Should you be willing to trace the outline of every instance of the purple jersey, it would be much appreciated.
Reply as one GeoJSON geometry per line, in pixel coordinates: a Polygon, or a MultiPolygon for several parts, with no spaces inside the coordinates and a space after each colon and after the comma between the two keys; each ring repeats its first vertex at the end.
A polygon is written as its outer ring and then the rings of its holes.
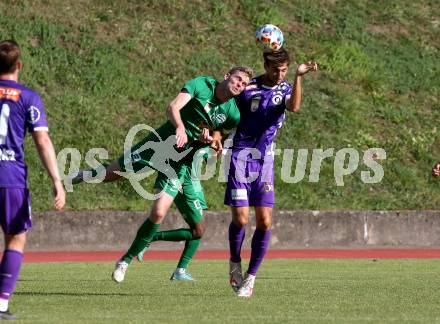
{"type": "Polygon", "coordinates": [[[262,84],[262,76],[258,76],[252,80],[246,90],[236,99],[241,115],[240,121],[233,138],[233,143],[232,150],[234,155],[244,148],[255,148],[259,150],[261,155],[260,159],[264,159],[265,155],[270,155],[270,151],[278,129],[281,127],[285,118],[286,100],[289,98],[292,91],[292,86],[285,81],[274,87],[269,87],[262,84]]]}
{"type": "Polygon", "coordinates": [[[27,170],[24,158],[24,140],[27,130],[31,132],[36,131],[48,131],[48,125],[46,119],[44,106],[40,97],[37,93],[16,82],[8,80],[0,80],[0,188],[27,188],[27,170]]]}

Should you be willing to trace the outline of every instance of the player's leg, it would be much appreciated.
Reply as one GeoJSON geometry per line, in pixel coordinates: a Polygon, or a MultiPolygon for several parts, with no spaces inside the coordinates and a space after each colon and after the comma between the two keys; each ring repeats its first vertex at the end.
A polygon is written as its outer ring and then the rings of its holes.
{"type": "Polygon", "coordinates": [[[8,310],[9,300],[15,288],[20,271],[23,258],[23,253],[26,241],[26,233],[32,226],[30,211],[30,195],[28,189],[12,189],[0,188],[0,220],[3,232],[5,233],[5,248],[0,265],[0,319],[13,319],[14,317],[8,310]]]}
{"type": "Polygon", "coordinates": [[[252,237],[251,250],[251,256],[248,269],[242,284],[237,294],[240,297],[250,297],[252,294],[254,285],[255,277],[268,248],[271,234],[272,214],[275,198],[274,194],[273,177],[274,176],[266,178],[263,182],[260,177],[252,184],[250,198],[250,205],[255,206],[256,222],[256,229],[252,237]]]}
{"type": "Polygon", "coordinates": [[[126,270],[134,257],[138,257],[142,258],[143,254],[152,241],[154,236],[159,228],[162,221],[165,217],[176,196],[179,192],[179,189],[183,180],[186,170],[182,165],[177,173],[179,179],[171,179],[162,173],[158,173],[154,187],[158,193],[161,193],[160,197],[153,202],[149,217],[141,226],[138,231],[134,241],[124,256],[116,263],[116,267],[113,273],[112,278],[117,282],[124,280],[126,270]]]}
{"type": "Polygon", "coordinates": [[[243,278],[241,264],[241,252],[242,246],[245,236],[245,228],[249,220],[249,200],[250,184],[241,182],[239,177],[244,177],[247,172],[247,166],[239,163],[237,159],[233,156],[231,161],[225,195],[224,204],[231,206],[232,221],[229,226],[228,234],[230,251],[229,270],[229,279],[232,290],[237,291],[241,285],[243,278]],[[240,176],[236,176],[239,172],[240,176]]]}
{"type": "Polygon", "coordinates": [[[180,258],[176,269],[172,275],[170,280],[193,280],[192,277],[187,270],[190,262],[196,253],[200,244],[202,236],[205,234],[206,224],[203,214],[203,209],[206,209],[207,207],[202,191],[198,194],[190,194],[186,195],[185,193],[180,197],[176,197],[176,204],[185,221],[189,225],[192,236],[191,238],[186,240],[184,249],[180,258]]]}
{"type": "Polygon", "coordinates": [[[110,164],[106,163],[102,163],[99,167],[80,170],[76,174],[71,176],[72,182],[74,185],[88,180],[95,177],[100,173],[105,172],[105,174],[103,182],[112,182],[118,180],[122,177],[119,173],[124,172],[132,172],[137,173],[143,170],[151,170],[151,165],[150,161],[155,152],[153,149],[141,149],[142,147],[150,142],[157,142],[158,140],[157,136],[153,133],[149,133],[146,137],[132,147],[131,147],[129,151],[123,154],[118,158],[112,161],[110,164]]]}
{"type": "Polygon", "coordinates": [[[253,291],[254,283],[257,272],[263,260],[268,248],[271,234],[272,212],[272,207],[259,206],[261,207],[255,207],[256,219],[256,229],[252,237],[251,250],[251,255],[248,269],[245,275],[242,285],[237,294],[240,297],[250,297],[253,291]]]}
{"type": "Polygon", "coordinates": [[[161,223],[173,202],[174,197],[165,192],[153,203],[149,218],[142,224],[138,230],[135,238],[127,252],[126,252],[116,264],[115,270],[112,275],[113,281],[120,282],[124,280],[126,271],[133,258],[150,245],[151,242],[154,235],[157,231],[161,223]]]}
{"type": "Polygon", "coordinates": [[[192,280],[192,277],[187,270],[189,263],[194,256],[200,244],[200,240],[205,231],[205,221],[203,217],[203,209],[207,209],[207,207],[202,187],[199,180],[191,178],[191,175],[188,171],[184,176],[181,190],[177,195],[174,201],[178,209],[185,221],[190,227],[166,231],[157,232],[153,240],[178,241],[186,240],[184,249],[176,269],[172,275],[170,280],[192,280]]]}
{"type": "Polygon", "coordinates": [[[122,171],[119,163],[119,159],[114,159],[110,164],[106,163],[102,163],[100,167],[79,170],[79,172],[72,177],[72,183],[77,184],[88,180],[95,177],[100,173],[105,172],[105,176],[104,177],[103,182],[112,182],[120,179],[122,177],[117,173],[122,171]]]}

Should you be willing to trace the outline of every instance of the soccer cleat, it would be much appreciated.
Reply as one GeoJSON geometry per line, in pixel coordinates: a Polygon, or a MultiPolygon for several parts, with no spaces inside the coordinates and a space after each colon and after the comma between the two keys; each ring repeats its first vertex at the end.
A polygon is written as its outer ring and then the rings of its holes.
{"type": "Polygon", "coordinates": [[[126,262],[121,260],[117,262],[115,266],[115,269],[112,274],[112,278],[114,281],[119,283],[123,281],[129,264],[126,262]]]}
{"type": "Polygon", "coordinates": [[[70,178],[72,184],[78,184],[82,182],[84,182],[84,172],[88,171],[92,171],[92,175],[96,175],[96,170],[93,174],[94,169],[82,169],[77,172],[79,173],[73,173],[68,175],[68,178],[70,178]]]}
{"type": "Polygon", "coordinates": [[[237,294],[238,297],[246,297],[248,298],[252,296],[254,283],[255,279],[255,276],[247,273],[244,279],[240,288],[238,289],[237,294]]]}
{"type": "Polygon", "coordinates": [[[242,283],[243,279],[242,273],[241,262],[236,263],[236,262],[229,261],[230,268],[229,273],[229,281],[232,288],[236,293],[242,283]]]}
{"type": "Polygon", "coordinates": [[[13,314],[8,311],[10,310],[5,310],[7,311],[0,311],[0,320],[13,320],[17,319],[17,317],[13,315],[13,314]]]}
{"type": "Polygon", "coordinates": [[[185,271],[187,270],[183,269],[176,269],[172,274],[170,280],[173,281],[194,281],[194,280],[191,274],[185,271]]]}
{"type": "Polygon", "coordinates": [[[77,173],[72,173],[67,176],[71,179],[72,184],[78,184],[85,181],[95,177],[97,176],[99,172],[105,172],[105,171],[109,164],[107,163],[102,163],[102,165],[97,168],[80,169],[77,173]],[[87,172],[87,177],[85,173],[85,172],[87,172]],[[91,175],[89,174],[91,171],[91,175]]]}

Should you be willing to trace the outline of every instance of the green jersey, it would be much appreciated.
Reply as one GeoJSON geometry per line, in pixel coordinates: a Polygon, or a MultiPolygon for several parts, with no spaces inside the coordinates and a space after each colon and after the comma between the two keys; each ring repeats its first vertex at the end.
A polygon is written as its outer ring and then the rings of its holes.
{"type": "Polygon", "coordinates": [[[172,148],[172,138],[169,142],[170,136],[175,136],[175,128],[171,121],[168,121],[153,132],[151,132],[142,140],[131,148],[127,161],[125,156],[121,156],[119,162],[122,170],[126,171],[127,162],[131,164],[130,171],[137,172],[146,166],[148,166],[161,172],[169,166],[179,175],[181,165],[187,165],[191,164],[194,153],[200,148],[209,146],[197,140],[203,128],[207,128],[211,130],[224,129],[231,129],[236,127],[240,119],[240,113],[235,101],[233,98],[223,103],[215,96],[215,92],[216,86],[220,83],[211,77],[201,76],[187,82],[181,90],[191,95],[191,99],[180,111],[181,119],[184,124],[188,138],[188,142],[180,152],[190,148],[192,150],[183,158],[173,157],[177,151],[172,148]]]}
{"type": "MultiPolygon", "coordinates": [[[[223,103],[215,96],[215,88],[220,83],[211,77],[201,76],[187,82],[183,87],[181,91],[189,94],[191,99],[180,111],[181,118],[185,127],[189,143],[197,140],[203,128],[207,128],[211,130],[224,129],[232,129],[236,127],[240,119],[240,113],[235,101],[233,98],[223,103]]],[[[169,136],[175,134],[175,126],[169,121],[160,127],[162,136],[169,136]]]]}

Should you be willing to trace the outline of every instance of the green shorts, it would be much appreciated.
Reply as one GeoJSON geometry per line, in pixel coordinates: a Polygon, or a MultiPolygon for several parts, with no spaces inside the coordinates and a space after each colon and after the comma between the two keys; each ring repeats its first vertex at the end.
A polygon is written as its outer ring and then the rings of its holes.
{"type": "MultiPolygon", "coordinates": [[[[176,162],[169,157],[173,155],[177,160],[179,152],[172,148],[172,142],[162,138],[160,139],[152,132],[129,150],[131,151],[118,158],[120,169],[125,172],[132,172],[136,173],[153,169],[158,171],[154,187],[159,192],[164,191],[175,199],[174,201],[179,211],[182,215],[184,219],[190,226],[200,222],[203,218],[203,209],[207,209],[207,206],[200,180],[191,176],[191,172],[192,168],[187,159],[183,159],[176,162]]],[[[159,134],[163,133],[161,128],[156,130],[159,134]]]]}
{"type": "MultiPolygon", "coordinates": [[[[189,170],[183,179],[181,186],[178,190],[174,201],[177,208],[188,225],[192,226],[200,222],[203,218],[203,210],[208,208],[206,202],[200,180],[191,178],[191,174],[189,170]]],[[[169,194],[169,187],[167,179],[160,173],[156,179],[155,188],[159,190],[164,190],[169,194]]]]}

